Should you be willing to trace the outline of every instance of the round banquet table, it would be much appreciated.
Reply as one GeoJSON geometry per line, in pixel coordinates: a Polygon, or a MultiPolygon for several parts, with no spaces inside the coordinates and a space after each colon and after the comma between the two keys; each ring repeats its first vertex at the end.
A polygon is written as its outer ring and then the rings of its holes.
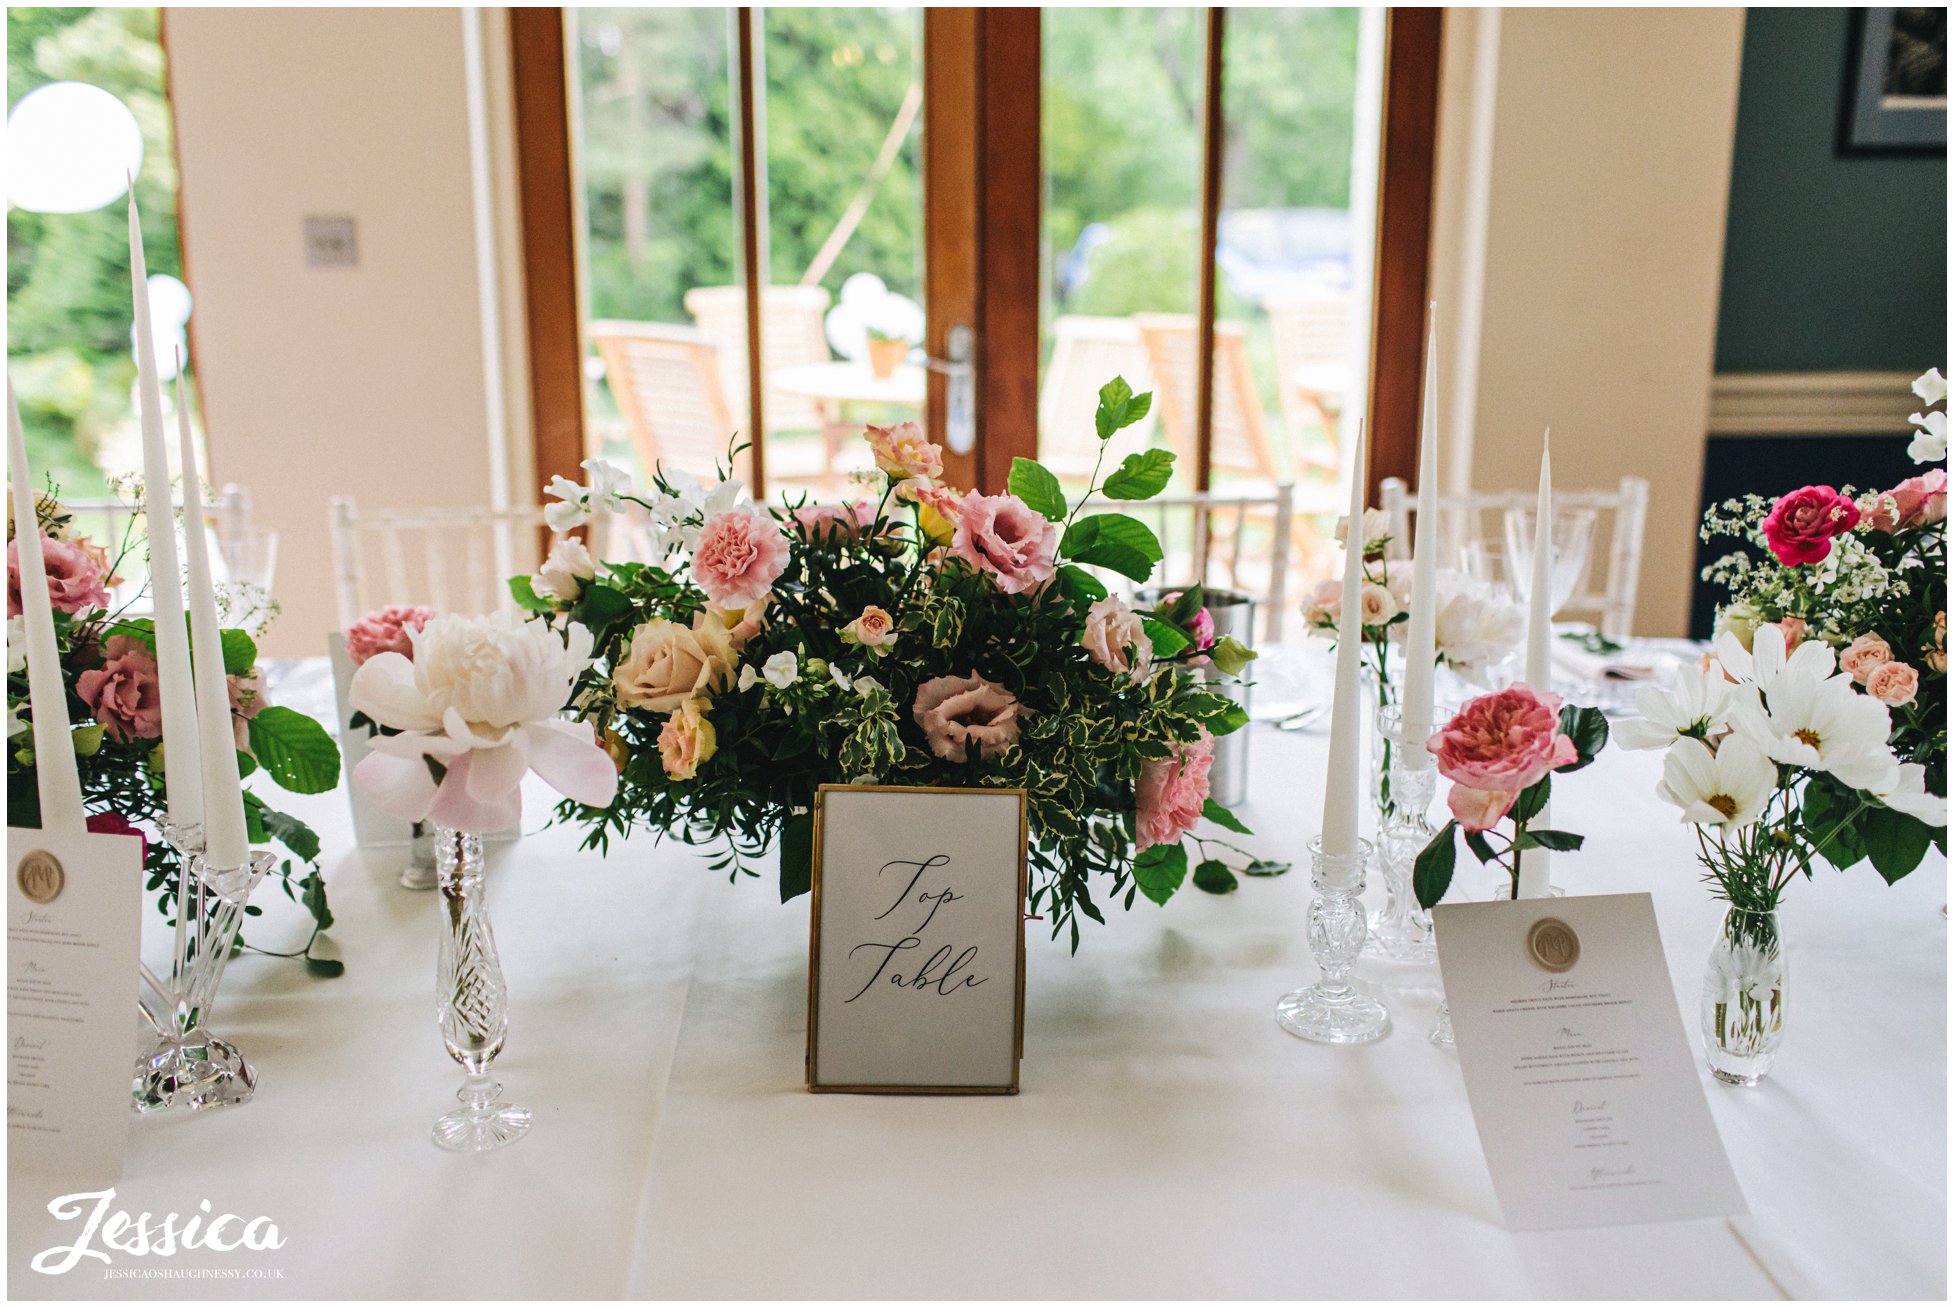
{"type": "MultiPolygon", "coordinates": [[[[460,1080],[434,1030],[435,902],[395,884],[401,852],[355,848],[344,793],[292,804],[323,833],[343,978],[314,981],[292,962],[247,954],[229,969],[214,1025],[253,1057],[262,1079],[255,1101],[238,1109],[134,1120],[116,1206],[137,1214],[212,1210],[273,1219],[285,1243],[276,1251],[119,1260],[149,1279],[119,1279],[92,1263],[55,1278],[28,1269],[33,1253],[75,1238],[46,1212],[53,1183],[10,1176],[10,1291],[24,1297],[1332,1298],[1943,1297],[1946,1289],[1946,863],[1940,855],[1890,890],[1868,867],[1795,886],[1784,914],[1795,996],[1782,1059],[1759,1089],[1704,1086],[1752,1215],[1726,1220],[1524,1234],[1503,1229],[1454,1055],[1427,1042],[1437,996],[1378,983],[1396,1022],[1390,1038],[1364,1049],[1321,1048],[1288,1037],[1272,1021],[1274,1000],[1315,973],[1303,937],[1307,868],[1215,898],[1191,889],[1089,926],[1077,956],[1030,927],[1023,1093],[993,1098],[810,1095],[802,1089],[808,900],[780,906],[770,876],[731,886],[688,847],[636,837],[601,858],[546,822],[547,791],[529,791],[525,838],[491,850],[492,907],[512,997],[513,1030],[494,1073],[537,1117],[529,1138],[493,1155],[446,1155],[427,1136],[460,1080]]],[[[1693,1045],[1697,988],[1720,913],[1697,880],[1688,833],[1653,795],[1660,757],[1614,751],[1556,791],[1557,824],[1588,834],[1588,850],[1555,861],[1568,893],[1650,891],[1693,1045]]],[[[1316,824],[1326,740],[1256,725],[1248,819],[1256,851],[1299,860],[1316,824]]],[[[268,932],[304,932],[266,890],[268,932]]]]}

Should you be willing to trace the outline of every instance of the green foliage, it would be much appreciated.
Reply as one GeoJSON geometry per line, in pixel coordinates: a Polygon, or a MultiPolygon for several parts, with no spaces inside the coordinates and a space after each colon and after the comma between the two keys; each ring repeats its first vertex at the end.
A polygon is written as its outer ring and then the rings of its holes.
{"type": "Polygon", "coordinates": [[[1163,559],[1163,550],[1153,531],[1139,520],[1125,514],[1103,513],[1079,519],[1066,531],[1061,544],[1061,553],[1075,562],[1111,569],[1137,582],[1145,582],[1151,577],[1153,566],[1163,559]]]}
{"type": "Polygon", "coordinates": [[[1165,904],[1180,887],[1186,877],[1188,869],[1188,858],[1185,848],[1179,844],[1152,846],[1138,855],[1134,862],[1133,875],[1141,893],[1157,904],[1165,904]]]}
{"type": "Polygon", "coordinates": [[[1447,822],[1414,860],[1413,885],[1415,895],[1420,906],[1428,910],[1440,902],[1449,889],[1455,871],[1456,859],[1455,835],[1459,832],[1458,823],[1454,820],[1447,822]]]}
{"type": "Polygon", "coordinates": [[[1158,448],[1128,455],[1105,482],[1103,493],[1107,498],[1122,500],[1143,500],[1151,498],[1165,489],[1171,479],[1175,458],[1171,451],[1158,448]]]}
{"type": "Polygon", "coordinates": [[[248,736],[252,754],[279,786],[294,793],[307,794],[323,793],[337,787],[340,771],[340,755],[336,745],[321,723],[285,706],[271,705],[262,708],[248,720],[248,736]]]}
{"type": "Polygon", "coordinates": [[[1020,457],[1014,457],[1008,479],[1008,490],[1050,521],[1063,521],[1068,511],[1065,495],[1056,476],[1037,461],[1020,457]]]}

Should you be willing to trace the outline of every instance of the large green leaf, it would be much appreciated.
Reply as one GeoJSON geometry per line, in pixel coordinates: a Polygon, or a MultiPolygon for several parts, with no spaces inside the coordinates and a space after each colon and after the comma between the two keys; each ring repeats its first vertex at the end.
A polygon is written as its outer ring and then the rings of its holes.
{"type": "Polygon", "coordinates": [[[617,588],[602,583],[590,582],[585,585],[574,610],[576,618],[592,629],[597,630],[631,613],[634,607],[630,598],[617,588]]]}
{"type": "Polygon", "coordinates": [[[813,836],[813,819],[811,814],[795,814],[787,818],[782,825],[779,849],[780,897],[783,904],[811,890],[813,836]]]}
{"type": "Polygon", "coordinates": [[[1239,834],[1248,835],[1253,833],[1238,817],[1210,796],[1204,803],[1202,816],[1228,830],[1239,834]]]}
{"type": "MultiPolygon", "coordinates": [[[[321,852],[321,839],[308,825],[296,818],[265,806],[260,802],[257,806],[257,815],[267,836],[278,841],[299,858],[308,862],[316,860],[321,852]]],[[[248,799],[257,799],[255,794],[248,799]]]]}
{"type": "Polygon", "coordinates": [[[1136,519],[1124,514],[1103,513],[1080,518],[1066,531],[1061,547],[1062,556],[1073,562],[1109,568],[1137,582],[1145,582],[1151,577],[1154,565],[1163,559],[1162,547],[1152,530],[1136,519]]]}
{"type": "Polygon", "coordinates": [[[1151,644],[1153,653],[1156,657],[1165,658],[1188,648],[1194,643],[1192,637],[1175,625],[1149,617],[1142,619],[1142,627],[1151,644]]]}
{"type": "Polygon", "coordinates": [[[1157,904],[1165,904],[1180,887],[1186,878],[1188,867],[1187,853],[1182,845],[1176,843],[1153,845],[1139,855],[1134,863],[1134,879],[1144,895],[1157,904]]]}
{"type": "Polygon", "coordinates": [[[1569,737],[1577,752],[1578,761],[1558,770],[1570,773],[1586,766],[1599,754],[1609,738],[1609,727],[1604,714],[1599,710],[1591,707],[1568,705],[1561,709],[1559,726],[1561,733],[1569,737]]]}
{"type": "Polygon", "coordinates": [[[1057,576],[1059,587],[1076,608],[1085,609],[1108,595],[1107,589],[1099,580],[1081,568],[1071,565],[1066,565],[1059,568],[1057,576]]]}
{"type": "Polygon", "coordinates": [[[1207,859],[1195,866],[1193,879],[1196,888],[1211,894],[1225,894],[1234,891],[1238,885],[1236,877],[1224,863],[1215,859],[1207,859]]]}
{"type": "Polygon", "coordinates": [[[261,708],[248,722],[248,737],[251,753],[277,784],[288,791],[304,794],[323,793],[337,786],[340,773],[340,755],[336,744],[320,723],[290,708],[276,705],[261,708]]]}
{"type": "Polygon", "coordinates": [[[1063,521],[1068,511],[1066,499],[1057,477],[1037,461],[1014,456],[1008,479],[1008,490],[1035,511],[1052,521],[1063,521]]]}
{"type": "Polygon", "coordinates": [[[1096,431],[1102,441],[1109,439],[1117,431],[1140,421],[1150,411],[1151,393],[1135,394],[1123,377],[1116,377],[1100,389],[1095,419],[1096,431]]]}
{"type": "Polygon", "coordinates": [[[1146,500],[1160,493],[1171,479],[1175,458],[1171,451],[1156,448],[1128,455],[1117,469],[1109,475],[1100,490],[1110,500],[1146,500]]]}
{"type": "Polygon", "coordinates": [[[517,575],[509,578],[508,585],[511,593],[518,605],[528,611],[548,613],[555,611],[554,601],[539,596],[535,593],[530,575],[517,575]]]}
{"type": "Polygon", "coordinates": [[[1429,909],[1438,903],[1448,890],[1454,874],[1457,853],[1454,838],[1458,823],[1450,820],[1433,838],[1414,860],[1413,890],[1421,907],[1429,909]]]}
{"type": "Polygon", "coordinates": [[[1881,807],[1867,810],[1861,822],[1866,851],[1875,869],[1890,884],[1906,876],[1920,864],[1932,842],[1932,829],[1919,819],[1892,809],[1881,807]]]}

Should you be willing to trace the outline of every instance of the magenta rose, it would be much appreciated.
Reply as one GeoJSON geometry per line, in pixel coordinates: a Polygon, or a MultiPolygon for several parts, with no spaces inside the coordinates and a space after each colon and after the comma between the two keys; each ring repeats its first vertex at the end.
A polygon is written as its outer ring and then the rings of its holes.
{"type": "Polygon", "coordinates": [[[924,731],[932,752],[939,758],[960,763],[967,761],[969,745],[976,744],[983,759],[993,759],[1004,753],[1019,737],[1018,719],[1027,711],[1009,690],[974,673],[968,677],[940,676],[920,684],[911,707],[914,719],[924,731]]]}
{"type": "Polygon", "coordinates": [[[973,493],[962,499],[951,548],[953,555],[994,576],[998,588],[1006,594],[1019,594],[1036,588],[1054,575],[1058,535],[1057,526],[1010,494],[991,496],[973,493]]]}
{"type": "Polygon", "coordinates": [[[793,516],[811,542],[852,542],[860,540],[875,525],[875,506],[864,500],[846,506],[828,505],[811,505],[793,510],[793,516]]]}
{"type": "Polygon", "coordinates": [[[1860,509],[1851,499],[1838,493],[1833,487],[1813,485],[1791,492],[1777,501],[1762,525],[1770,548],[1780,563],[1791,566],[1820,562],[1830,554],[1833,539],[1853,529],[1860,521],[1860,509]]]}
{"type": "Polygon", "coordinates": [[[389,606],[367,614],[350,627],[345,635],[348,655],[356,666],[383,652],[398,653],[411,660],[414,656],[410,633],[419,630],[436,615],[433,609],[423,606],[389,606]]]}
{"type": "Polygon", "coordinates": [[[141,844],[141,861],[146,862],[147,854],[147,835],[121,814],[110,812],[87,815],[85,822],[86,830],[94,834],[131,835],[137,837],[141,844]]]}
{"type": "Polygon", "coordinates": [[[745,608],[769,596],[772,586],[785,570],[789,560],[789,542],[776,521],[761,505],[743,504],[714,515],[705,522],[692,561],[693,578],[714,604],[728,608],[745,608]]]}
{"type": "Polygon", "coordinates": [[[1143,766],[1137,789],[1136,835],[1138,852],[1154,845],[1175,844],[1197,824],[1210,792],[1210,774],[1214,756],[1213,736],[1204,728],[1198,740],[1174,746],[1174,753],[1167,759],[1147,761],[1143,766]]]}
{"type": "MultiPolygon", "coordinates": [[[[41,541],[50,602],[54,609],[73,614],[92,609],[106,609],[110,598],[105,583],[105,570],[98,551],[91,551],[83,543],[63,541],[42,533],[41,541]]],[[[8,617],[22,614],[18,550],[18,539],[8,542],[8,617]]]]}
{"type": "Polygon", "coordinates": [[[160,690],[155,656],[143,642],[127,636],[113,636],[105,643],[103,667],[83,672],[77,680],[76,691],[109,736],[119,742],[159,739],[161,735],[160,690]]]}
{"type": "Polygon", "coordinates": [[[1520,793],[1556,769],[1575,762],[1578,756],[1572,741],[1558,730],[1560,697],[1517,684],[1502,691],[1469,700],[1443,729],[1426,742],[1441,775],[1454,784],[1447,801],[1456,819],[1468,830],[1486,830],[1504,817],[1520,793]]]}

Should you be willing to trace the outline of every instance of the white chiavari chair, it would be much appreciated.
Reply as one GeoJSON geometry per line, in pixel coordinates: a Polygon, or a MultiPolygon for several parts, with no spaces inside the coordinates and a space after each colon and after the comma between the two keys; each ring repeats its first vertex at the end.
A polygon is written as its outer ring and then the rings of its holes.
{"type": "Polygon", "coordinates": [[[418,509],[360,509],[350,497],[333,498],[329,518],[339,619],[343,629],[379,606],[421,604],[445,613],[482,614],[516,607],[506,580],[518,572],[533,571],[540,561],[545,523],[540,505],[496,509],[485,505],[418,509]]]}
{"type": "MultiPolygon", "coordinates": [[[[131,616],[147,615],[153,609],[148,594],[148,560],[145,545],[146,531],[138,532],[138,520],[145,516],[139,498],[106,497],[64,498],[59,502],[71,518],[71,530],[105,549],[111,562],[117,562],[118,583],[112,590],[111,609],[121,609],[126,605],[131,616]]],[[[222,567],[223,543],[242,534],[251,523],[251,501],[247,488],[229,483],[206,498],[206,530],[216,533],[211,543],[211,557],[222,567]]],[[[179,515],[182,509],[180,498],[175,505],[179,515]]]]}
{"type": "MultiPolygon", "coordinates": [[[[1614,490],[1554,490],[1555,508],[1587,509],[1597,513],[1596,536],[1582,586],[1560,612],[1591,615],[1603,634],[1617,641],[1631,636],[1646,526],[1648,480],[1639,477],[1623,477],[1614,490]],[[1602,584],[1593,584],[1598,572],[1602,584]]],[[[1439,495],[1439,537],[1446,551],[1440,558],[1459,567],[1465,543],[1473,541],[1504,542],[1503,513],[1510,508],[1532,508],[1536,502],[1535,490],[1439,495]]],[[[1381,484],[1381,508],[1391,517],[1394,553],[1409,556],[1414,498],[1403,478],[1385,478],[1381,484]]]]}
{"type": "MultiPolygon", "coordinates": [[[[1265,614],[1261,638],[1272,643],[1281,640],[1287,617],[1294,516],[1293,487],[1280,482],[1271,493],[1232,494],[1226,491],[1162,496],[1148,501],[1104,501],[1095,497],[1085,513],[1113,511],[1128,514],[1149,526],[1160,540],[1164,557],[1154,570],[1155,583],[1170,587],[1197,581],[1206,586],[1239,590],[1253,598],[1265,614]]],[[[1122,580],[1109,574],[1102,577],[1110,584],[1122,580]]]]}

